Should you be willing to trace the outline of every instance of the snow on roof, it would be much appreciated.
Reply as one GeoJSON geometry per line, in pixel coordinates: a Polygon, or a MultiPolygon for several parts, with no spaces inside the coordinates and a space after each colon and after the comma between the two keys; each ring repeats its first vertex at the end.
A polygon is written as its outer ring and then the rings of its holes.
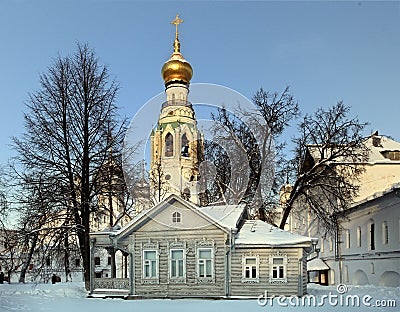
{"type": "Polygon", "coordinates": [[[224,227],[231,229],[236,228],[239,221],[244,211],[245,207],[244,205],[221,205],[219,206],[209,206],[198,208],[198,210],[205,214],[218,223],[224,227]]]}
{"type": "Polygon", "coordinates": [[[260,220],[247,220],[242,227],[236,237],[235,245],[264,245],[271,246],[292,245],[305,244],[310,245],[313,240],[318,240],[314,238],[311,238],[286,231],[278,228],[268,223],[264,222],[260,220]]]}
{"type": "Polygon", "coordinates": [[[385,136],[373,135],[367,139],[366,145],[370,148],[370,152],[369,163],[386,162],[390,163],[393,162],[397,163],[400,161],[392,160],[388,159],[384,157],[383,152],[392,151],[400,151],[400,142],[397,142],[385,136]]]}
{"type": "MultiPolygon", "coordinates": [[[[373,134],[366,139],[365,144],[369,150],[368,164],[385,163],[390,163],[399,164],[400,162],[399,160],[393,160],[389,159],[384,156],[384,152],[389,152],[393,151],[400,152],[400,142],[395,141],[385,136],[381,135],[373,134]]],[[[313,159],[320,159],[321,156],[320,145],[317,145],[308,145],[308,150],[310,154],[313,159]]],[[[338,158],[334,161],[339,162],[343,161],[346,162],[346,159],[338,158]]],[[[328,149],[326,152],[327,153],[331,152],[328,149]]]]}
{"type": "Polygon", "coordinates": [[[307,271],[317,271],[328,270],[330,269],[325,263],[322,259],[318,258],[316,258],[312,260],[307,262],[307,271]]]}
{"type": "MultiPolygon", "coordinates": [[[[245,207],[244,205],[220,205],[203,207],[199,207],[188,201],[184,201],[185,204],[195,210],[199,211],[205,215],[210,218],[221,226],[230,229],[235,229],[244,211],[245,207]]],[[[144,210],[137,215],[122,228],[106,228],[101,231],[96,232],[92,232],[91,235],[108,235],[112,233],[115,235],[119,235],[124,231],[147,215],[151,216],[154,211],[158,208],[166,204],[174,198],[182,202],[184,200],[175,195],[170,195],[169,197],[150,209],[144,210]]]]}

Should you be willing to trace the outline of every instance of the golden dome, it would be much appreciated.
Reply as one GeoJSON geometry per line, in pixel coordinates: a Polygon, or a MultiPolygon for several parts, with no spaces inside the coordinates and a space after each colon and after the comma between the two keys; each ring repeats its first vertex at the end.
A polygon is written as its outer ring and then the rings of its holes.
{"type": "Polygon", "coordinates": [[[178,14],[175,19],[170,23],[176,25],[176,34],[174,44],[174,51],[169,60],[166,62],[164,64],[161,71],[162,76],[166,84],[175,81],[182,81],[185,83],[189,83],[193,75],[193,70],[189,62],[186,61],[183,56],[180,52],[180,44],[178,36],[178,25],[184,21],[178,17],[180,16],[178,14]]]}
{"type": "Polygon", "coordinates": [[[193,75],[193,71],[191,65],[185,60],[180,52],[174,52],[171,57],[163,66],[161,72],[163,78],[166,84],[173,81],[184,81],[185,83],[189,83],[193,75]]]}

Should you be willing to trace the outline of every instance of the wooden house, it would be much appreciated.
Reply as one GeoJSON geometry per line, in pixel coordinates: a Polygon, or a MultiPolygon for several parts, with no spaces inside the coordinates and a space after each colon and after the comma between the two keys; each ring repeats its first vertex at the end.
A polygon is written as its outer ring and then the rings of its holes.
{"type": "Polygon", "coordinates": [[[142,212],[123,228],[116,230],[106,230],[91,234],[91,272],[90,295],[119,295],[148,298],[179,298],[198,297],[207,298],[258,297],[267,291],[269,295],[303,295],[306,291],[306,257],[317,243],[313,239],[284,231],[259,220],[247,220],[247,208],[242,205],[229,205],[200,207],[173,194],[149,210],[142,212]],[[96,277],[96,264],[93,257],[99,249],[112,249],[121,251],[126,259],[125,278],[112,278],[96,277]]]}

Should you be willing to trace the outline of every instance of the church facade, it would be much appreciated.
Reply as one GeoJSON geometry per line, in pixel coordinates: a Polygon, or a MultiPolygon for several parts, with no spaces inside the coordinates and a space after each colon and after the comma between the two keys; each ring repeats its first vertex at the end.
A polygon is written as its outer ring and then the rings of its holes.
{"type": "Polygon", "coordinates": [[[177,16],[172,23],[176,25],[176,34],[173,54],[161,69],[165,85],[166,101],[162,104],[158,123],[151,135],[150,187],[159,204],[141,212],[122,228],[107,229],[91,234],[91,267],[90,296],[126,296],[144,298],[184,298],[195,297],[208,298],[257,297],[266,295],[296,295],[301,296],[306,293],[307,279],[306,260],[315,253],[316,239],[287,232],[259,220],[250,220],[248,214],[249,207],[242,205],[221,205],[200,207],[198,184],[203,139],[197,127],[195,113],[188,99],[189,85],[193,73],[191,65],[181,56],[178,32],[178,25],[183,21],[177,16]],[[96,261],[96,255],[102,250],[116,250],[124,255],[123,272],[115,277],[105,277],[97,274],[99,265],[96,261]]]}

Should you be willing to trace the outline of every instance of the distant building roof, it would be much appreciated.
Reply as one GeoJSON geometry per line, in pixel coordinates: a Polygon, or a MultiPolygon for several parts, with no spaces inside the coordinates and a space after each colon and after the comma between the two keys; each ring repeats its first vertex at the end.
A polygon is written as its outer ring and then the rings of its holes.
{"type": "MultiPolygon", "coordinates": [[[[395,141],[385,136],[375,133],[370,136],[366,138],[365,145],[369,150],[369,154],[367,162],[368,164],[385,163],[391,163],[400,164],[400,142],[395,141]]],[[[307,149],[309,154],[313,160],[318,160],[322,157],[321,154],[321,149],[322,145],[315,144],[309,145],[307,149]]],[[[348,162],[348,160],[344,158],[336,158],[335,163],[348,162]]],[[[324,149],[325,157],[329,156],[329,152],[330,153],[335,150],[334,146],[332,150],[324,149]]]]}
{"type": "Polygon", "coordinates": [[[316,258],[312,260],[307,262],[307,271],[319,271],[328,270],[330,269],[325,263],[322,259],[318,258],[316,258]]]}
{"type": "Polygon", "coordinates": [[[370,149],[369,163],[382,163],[384,162],[389,163],[393,162],[400,163],[400,159],[392,159],[388,158],[388,152],[400,152],[400,142],[397,142],[385,136],[381,136],[376,134],[374,134],[367,139],[366,144],[370,149]]]}

